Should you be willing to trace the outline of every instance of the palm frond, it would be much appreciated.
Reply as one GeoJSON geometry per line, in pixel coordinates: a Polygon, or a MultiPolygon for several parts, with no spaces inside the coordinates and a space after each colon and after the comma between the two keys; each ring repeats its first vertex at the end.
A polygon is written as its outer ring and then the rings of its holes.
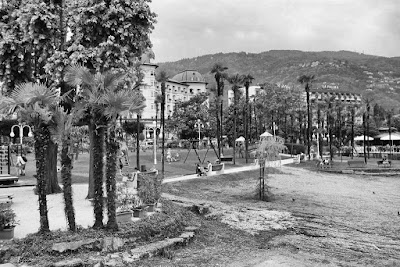
{"type": "Polygon", "coordinates": [[[77,85],[82,85],[90,87],[93,86],[94,82],[94,76],[90,71],[89,69],[81,65],[75,64],[77,65],[71,65],[66,68],[66,72],[64,79],[68,84],[74,87],[79,86],[77,85]]]}

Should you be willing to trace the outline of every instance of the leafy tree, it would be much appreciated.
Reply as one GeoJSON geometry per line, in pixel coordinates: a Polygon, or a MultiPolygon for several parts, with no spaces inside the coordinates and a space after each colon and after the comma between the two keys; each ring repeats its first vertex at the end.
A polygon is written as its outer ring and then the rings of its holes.
{"type": "Polygon", "coordinates": [[[207,94],[203,93],[194,96],[187,101],[181,102],[176,102],[175,107],[174,115],[170,120],[170,124],[174,125],[177,130],[178,138],[185,139],[197,139],[198,133],[194,125],[199,118],[205,127],[205,131],[207,131],[207,122],[209,122],[208,115],[209,111],[206,103],[207,98],[207,94]]]}
{"type": "MultiPolygon", "coordinates": [[[[135,136],[137,132],[138,128],[137,130],[138,125],[136,121],[125,121],[124,123],[123,121],[122,127],[123,131],[124,131],[128,134],[135,136]]],[[[143,123],[141,121],[139,124],[139,132],[141,132],[143,131],[145,127],[143,123]]]]}

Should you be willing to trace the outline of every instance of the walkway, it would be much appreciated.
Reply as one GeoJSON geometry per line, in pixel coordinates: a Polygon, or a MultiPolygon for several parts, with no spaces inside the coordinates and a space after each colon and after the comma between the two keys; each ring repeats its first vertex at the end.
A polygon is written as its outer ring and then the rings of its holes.
{"type": "MultiPolygon", "coordinates": [[[[37,232],[39,228],[39,217],[37,197],[33,191],[34,187],[21,186],[23,187],[11,187],[6,189],[8,194],[13,194],[14,196],[12,207],[16,213],[19,224],[15,229],[15,238],[22,238],[31,233],[37,232]]],[[[88,184],[73,184],[73,198],[76,216],[76,223],[84,228],[93,226],[94,220],[92,203],[86,199],[88,188],[88,184]]],[[[63,196],[60,192],[60,194],[47,195],[48,214],[50,227],[52,231],[59,229],[65,230],[67,229],[64,211],[63,196]]],[[[224,174],[252,170],[259,168],[258,166],[252,165],[247,166],[235,167],[225,169],[224,174]]],[[[164,183],[174,182],[199,178],[196,174],[164,179],[164,183]]],[[[276,162],[275,164],[284,165],[294,161],[291,159],[284,159],[280,163],[276,162]]]]}

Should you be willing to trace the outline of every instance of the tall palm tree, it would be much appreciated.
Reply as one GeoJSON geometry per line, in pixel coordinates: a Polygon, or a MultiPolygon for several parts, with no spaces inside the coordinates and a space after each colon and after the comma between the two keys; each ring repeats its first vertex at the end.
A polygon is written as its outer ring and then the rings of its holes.
{"type": "Polygon", "coordinates": [[[58,141],[61,142],[61,177],[63,185],[63,191],[64,201],[65,205],[64,210],[67,220],[68,226],[70,231],[76,231],[75,212],[73,205],[72,192],[72,186],[71,171],[73,167],[72,164],[73,160],[72,159],[73,156],[70,152],[73,146],[72,141],[72,133],[74,129],[73,123],[77,121],[77,119],[83,115],[79,114],[85,110],[80,109],[80,105],[76,104],[69,113],[61,107],[57,107],[56,111],[54,113],[54,122],[57,124],[52,129],[52,135],[55,136],[58,141]]]}
{"type": "Polygon", "coordinates": [[[234,94],[234,99],[233,103],[234,107],[234,124],[233,135],[234,133],[233,140],[234,140],[233,145],[233,164],[235,164],[236,158],[236,149],[237,129],[237,101],[238,93],[239,89],[243,83],[243,76],[238,74],[234,74],[236,75],[233,75],[228,78],[228,82],[232,85],[232,90],[234,94]]]}
{"type": "Polygon", "coordinates": [[[93,227],[95,228],[99,228],[103,227],[103,185],[104,173],[103,169],[104,165],[103,159],[104,153],[105,129],[107,128],[107,120],[103,112],[104,107],[100,101],[107,90],[113,90],[117,88],[124,74],[107,72],[93,74],[88,68],[78,65],[76,65],[67,67],[65,79],[67,83],[74,87],[79,86],[80,90],[79,93],[80,97],[79,101],[83,104],[84,108],[89,119],[89,134],[91,137],[90,149],[93,154],[93,164],[92,168],[93,172],[94,200],[94,209],[95,221],[93,227]]]}
{"type": "Polygon", "coordinates": [[[11,94],[9,98],[3,97],[0,107],[5,113],[12,114],[17,113],[19,120],[33,126],[33,130],[35,143],[36,174],[37,186],[37,191],[39,202],[40,224],[39,232],[49,232],[49,227],[46,192],[46,179],[45,175],[46,165],[46,157],[47,149],[51,140],[50,131],[50,125],[52,122],[54,110],[59,100],[58,93],[55,89],[47,88],[44,84],[24,83],[17,86],[11,94]]]}
{"type": "Polygon", "coordinates": [[[119,143],[116,137],[116,131],[118,118],[122,112],[128,110],[131,112],[137,112],[143,109],[144,105],[144,99],[139,91],[132,91],[125,89],[118,90],[117,85],[123,81],[124,77],[122,74],[121,76],[114,76],[115,80],[112,86],[105,87],[102,95],[99,101],[99,105],[102,106],[102,111],[108,122],[108,128],[106,144],[106,182],[108,219],[107,228],[114,230],[118,230],[118,225],[116,219],[116,207],[115,203],[116,195],[116,187],[117,155],[119,147],[119,143]]]}
{"type": "Polygon", "coordinates": [[[168,77],[165,71],[161,71],[157,77],[157,81],[161,83],[161,118],[162,138],[162,178],[164,178],[165,168],[165,159],[164,155],[165,151],[165,95],[166,83],[168,79],[168,77]]]}
{"type": "Polygon", "coordinates": [[[315,80],[315,76],[313,75],[303,75],[298,78],[298,82],[299,82],[303,85],[304,85],[306,93],[307,109],[307,133],[306,137],[307,137],[308,158],[310,159],[311,136],[311,123],[312,125],[311,119],[310,100],[310,91],[311,83],[315,80]]]}
{"type": "Polygon", "coordinates": [[[217,135],[218,155],[219,159],[221,156],[221,147],[222,135],[222,131],[223,103],[222,105],[223,99],[224,79],[226,79],[227,75],[224,71],[228,69],[228,67],[222,65],[222,63],[215,63],[211,70],[211,73],[215,75],[214,76],[216,82],[217,88],[217,135]]]}
{"type": "Polygon", "coordinates": [[[249,111],[249,89],[250,85],[254,79],[250,74],[248,74],[243,76],[243,80],[245,88],[245,99],[246,97],[245,104],[245,115],[244,119],[245,129],[245,153],[246,163],[248,163],[248,150],[249,128],[248,124],[249,118],[248,119],[249,114],[248,109],[249,111]]]}

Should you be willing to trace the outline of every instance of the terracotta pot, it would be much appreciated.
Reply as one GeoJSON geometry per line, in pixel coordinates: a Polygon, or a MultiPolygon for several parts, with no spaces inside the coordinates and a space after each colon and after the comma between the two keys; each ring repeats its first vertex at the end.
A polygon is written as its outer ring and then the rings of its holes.
{"type": "Polygon", "coordinates": [[[116,218],[118,223],[130,222],[132,217],[132,212],[128,211],[123,211],[125,212],[119,212],[116,214],[116,218]]]}
{"type": "Polygon", "coordinates": [[[14,236],[14,227],[10,228],[4,229],[0,231],[0,240],[5,240],[12,239],[14,236]]]}

